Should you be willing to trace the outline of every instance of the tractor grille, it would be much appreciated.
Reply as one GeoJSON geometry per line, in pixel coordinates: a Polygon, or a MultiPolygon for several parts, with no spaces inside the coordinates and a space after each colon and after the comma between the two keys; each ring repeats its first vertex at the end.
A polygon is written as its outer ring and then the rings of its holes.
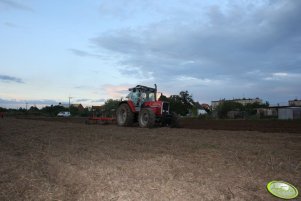
{"type": "Polygon", "coordinates": [[[164,113],[168,113],[169,111],[169,103],[167,102],[163,102],[162,109],[163,114],[164,113]]]}

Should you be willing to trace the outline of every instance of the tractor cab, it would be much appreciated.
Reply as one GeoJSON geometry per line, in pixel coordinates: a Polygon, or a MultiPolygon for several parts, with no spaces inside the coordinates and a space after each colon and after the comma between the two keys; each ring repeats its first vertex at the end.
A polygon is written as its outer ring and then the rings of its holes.
{"type": "Polygon", "coordinates": [[[156,101],[156,97],[157,89],[155,84],[155,88],[152,88],[140,85],[136,85],[138,86],[129,89],[130,93],[126,96],[127,99],[132,101],[136,107],[140,107],[144,102],[152,101],[156,101]]]}

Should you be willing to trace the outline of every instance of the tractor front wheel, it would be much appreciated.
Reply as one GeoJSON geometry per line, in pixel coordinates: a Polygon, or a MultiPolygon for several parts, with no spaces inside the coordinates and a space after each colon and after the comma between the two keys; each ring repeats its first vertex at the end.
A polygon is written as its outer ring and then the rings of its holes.
{"type": "Polygon", "coordinates": [[[151,109],[147,108],[143,108],[139,113],[138,119],[139,125],[140,127],[145,128],[150,128],[154,127],[155,123],[155,115],[153,111],[151,109]]]}
{"type": "Polygon", "coordinates": [[[117,109],[116,114],[117,124],[120,126],[131,126],[133,124],[134,116],[134,115],[129,106],[127,103],[122,103],[117,109]]]}

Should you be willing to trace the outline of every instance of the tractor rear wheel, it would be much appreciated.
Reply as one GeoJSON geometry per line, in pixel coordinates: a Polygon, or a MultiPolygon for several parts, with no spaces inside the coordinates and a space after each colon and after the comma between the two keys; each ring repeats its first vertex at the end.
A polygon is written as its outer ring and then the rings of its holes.
{"type": "Polygon", "coordinates": [[[117,124],[120,126],[131,126],[133,124],[134,116],[134,115],[129,106],[127,103],[122,103],[117,109],[116,114],[117,124]]]}
{"type": "Polygon", "coordinates": [[[156,118],[154,113],[151,109],[147,108],[143,108],[139,113],[138,119],[139,125],[140,127],[145,128],[150,128],[154,127],[156,118]]]}

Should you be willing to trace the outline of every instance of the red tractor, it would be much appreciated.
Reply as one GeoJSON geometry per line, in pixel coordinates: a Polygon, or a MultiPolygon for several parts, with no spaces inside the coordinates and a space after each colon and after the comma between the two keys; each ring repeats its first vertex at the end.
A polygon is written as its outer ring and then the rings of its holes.
{"type": "Polygon", "coordinates": [[[177,117],[175,113],[170,113],[170,106],[168,102],[160,101],[157,100],[157,87],[155,83],[155,88],[145,87],[147,86],[138,85],[135,87],[129,89],[130,92],[126,98],[128,99],[120,103],[116,111],[116,117],[118,126],[130,126],[134,124],[134,123],[138,121],[140,127],[146,127],[150,128],[155,126],[156,123],[160,123],[162,125],[168,125],[172,127],[177,127],[177,117]]]}

